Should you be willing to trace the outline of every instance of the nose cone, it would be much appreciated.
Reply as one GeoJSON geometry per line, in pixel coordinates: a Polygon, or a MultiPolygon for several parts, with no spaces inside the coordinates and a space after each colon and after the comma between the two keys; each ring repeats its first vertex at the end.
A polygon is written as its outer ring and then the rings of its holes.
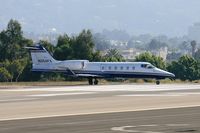
{"type": "Polygon", "coordinates": [[[174,74],[160,69],[156,68],[156,71],[165,77],[175,78],[174,77],[176,76],[174,74]]]}
{"type": "Polygon", "coordinates": [[[163,71],[163,75],[167,77],[174,78],[176,76],[174,74],[166,71],[163,71]]]}
{"type": "Polygon", "coordinates": [[[170,76],[170,77],[174,78],[175,76],[175,74],[168,72],[170,76]]]}

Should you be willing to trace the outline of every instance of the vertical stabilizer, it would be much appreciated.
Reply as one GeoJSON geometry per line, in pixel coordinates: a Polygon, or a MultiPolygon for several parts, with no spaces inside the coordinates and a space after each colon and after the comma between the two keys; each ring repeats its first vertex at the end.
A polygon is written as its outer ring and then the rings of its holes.
{"type": "Polygon", "coordinates": [[[42,65],[56,63],[56,61],[49,53],[45,48],[40,45],[35,45],[37,46],[25,47],[26,48],[30,50],[33,66],[34,65],[42,65]]]}

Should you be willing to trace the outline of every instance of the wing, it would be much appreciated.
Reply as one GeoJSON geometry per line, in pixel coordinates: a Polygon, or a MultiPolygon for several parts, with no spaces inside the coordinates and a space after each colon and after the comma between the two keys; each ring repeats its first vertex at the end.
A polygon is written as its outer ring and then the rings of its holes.
{"type": "Polygon", "coordinates": [[[90,74],[76,74],[76,76],[81,77],[90,77],[99,78],[103,78],[105,76],[100,75],[90,74]]]}
{"type": "Polygon", "coordinates": [[[68,74],[69,76],[80,77],[89,78],[87,77],[100,78],[106,78],[107,76],[102,75],[98,74],[100,75],[96,74],[77,74],[72,71],[73,70],[67,69],[68,74]]]}

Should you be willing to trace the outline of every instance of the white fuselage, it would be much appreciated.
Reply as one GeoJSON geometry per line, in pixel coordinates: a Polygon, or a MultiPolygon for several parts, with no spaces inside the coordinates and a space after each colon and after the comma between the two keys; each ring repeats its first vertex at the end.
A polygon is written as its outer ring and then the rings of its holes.
{"type": "Polygon", "coordinates": [[[58,61],[54,63],[50,63],[39,65],[33,64],[33,70],[38,71],[36,70],[47,71],[55,71],[64,72],[68,70],[72,71],[73,72],[79,76],[85,77],[89,76],[96,77],[125,77],[129,78],[134,77],[153,77],[158,78],[171,77],[175,76],[173,74],[155,67],[149,63],[147,62],[90,62],[86,60],[70,60],[66,61],[58,61]]]}

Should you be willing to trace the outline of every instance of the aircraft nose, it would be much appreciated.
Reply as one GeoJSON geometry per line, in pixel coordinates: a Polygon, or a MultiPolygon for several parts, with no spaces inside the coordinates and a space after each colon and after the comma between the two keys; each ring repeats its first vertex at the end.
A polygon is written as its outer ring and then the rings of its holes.
{"type": "Polygon", "coordinates": [[[170,77],[174,78],[175,76],[175,74],[171,73],[169,73],[170,77]]]}
{"type": "Polygon", "coordinates": [[[176,76],[174,74],[166,71],[164,71],[165,75],[168,77],[174,78],[176,76]]]}
{"type": "Polygon", "coordinates": [[[167,71],[162,70],[157,68],[157,71],[167,77],[169,77],[174,78],[175,76],[176,75],[167,71]]]}

